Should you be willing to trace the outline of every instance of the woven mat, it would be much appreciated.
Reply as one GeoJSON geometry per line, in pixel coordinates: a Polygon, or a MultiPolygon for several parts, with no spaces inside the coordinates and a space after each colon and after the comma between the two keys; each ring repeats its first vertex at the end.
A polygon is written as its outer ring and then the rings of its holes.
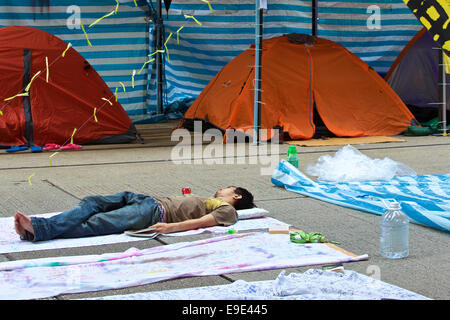
{"type": "Polygon", "coordinates": [[[382,136],[369,136],[365,137],[345,138],[334,137],[326,139],[319,139],[299,140],[295,140],[285,141],[286,143],[291,144],[302,146],[329,146],[344,145],[377,143],[398,142],[404,142],[407,140],[403,139],[394,137],[382,136]]]}

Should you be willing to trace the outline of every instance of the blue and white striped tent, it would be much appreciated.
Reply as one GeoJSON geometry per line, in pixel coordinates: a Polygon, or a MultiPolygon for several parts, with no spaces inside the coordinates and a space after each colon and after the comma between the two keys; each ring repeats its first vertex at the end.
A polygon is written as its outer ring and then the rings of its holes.
{"type": "MultiPolygon", "coordinates": [[[[134,122],[153,120],[157,109],[156,88],[156,63],[146,63],[155,49],[154,32],[155,26],[151,20],[151,9],[156,7],[156,0],[137,0],[138,8],[133,1],[119,0],[118,13],[107,17],[91,28],[89,24],[108,13],[116,7],[116,0],[63,0],[53,1],[25,0],[21,1],[0,0],[0,26],[21,25],[33,26],[51,33],[72,44],[94,67],[113,91],[121,87],[120,82],[126,84],[126,92],[119,90],[119,101],[134,122]],[[74,22],[78,11],[93,46],[89,46],[81,29],[74,22]],[[135,87],[132,89],[132,72],[143,67],[142,73],[135,75],[135,87]],[[50,7],[33,7],[40,3],[50,2],[50,7]]],[[[163,17],[168,53],[164,54],[165,60],[165,107],[191,101],[196,98],[218,71],[237,55],[254,43],[255,29],[255,0],[210,0],[212,12],[207,3],[200,0],[173,0],[168,15],[163,9],[163,17]],[[194,17],[200,24],[185,15],[194,17]]],[[[401,50],[422,27],[402,0],[318,0],[318,36],[338,42],[360,57],[382,75],[386,73],[401,50]]],[[[264,39],[292,32],[311,34],[312,0],[268,0],[268,9],[264,14],[264,39]]]]}

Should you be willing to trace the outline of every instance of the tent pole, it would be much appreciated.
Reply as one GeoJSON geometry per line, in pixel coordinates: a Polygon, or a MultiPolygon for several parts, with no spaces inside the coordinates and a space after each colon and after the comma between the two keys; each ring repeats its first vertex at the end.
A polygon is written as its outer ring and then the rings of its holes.
{"type": "Polygon", "coordinates": [[[260,0],[255,0],[256,4],[255,25],[255,64],[254,93],[254,124],[253,145],[258,145],[260,141],[261,115],[261,87],[262,49],[263,25],[262,17],[263,15],[263,10],[260,5],[260,0]]]}
{"type": "Polygon", "coordinates": [[[446,103],[447,99],[446,94],[446,71],[444,54],[445,54],[444,50],[441,50],[439,68],[440,73],[441,77],[441,81],[440,81],[442,89],[441,93],[442,109],[439,115],[439,120],[443,125],[443,135],[446,136],[447,134],[447,116],[446,103]]]}
{"type": "Polygon", "coordinates": [[[317,31],[318,13],[318,5],[317,0],[313,0],[312,3],[312,36],[317,36],[317,31]]]}
{"type": "Polygon", "coordinates": [[[156,55],[157,75],[157,113],[162,115],[163,111],[163,88],[162,73],[163,75],[162,68],[162,53],[159,51],[162,50],[162,0],[157,0],[157,12],[158,20],[156,24],[156,45],[158,50],[156,55]]]}

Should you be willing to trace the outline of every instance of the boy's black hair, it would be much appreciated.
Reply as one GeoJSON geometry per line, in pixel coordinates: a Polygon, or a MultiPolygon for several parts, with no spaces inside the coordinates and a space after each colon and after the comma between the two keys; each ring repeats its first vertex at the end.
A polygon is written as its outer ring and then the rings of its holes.
{"type": "Polygon", "coordinates": [[[253,195],[247,190],[245,188],[239,187],[235,187],[235,193],[242,196],[242,198],[237,200],[235,204],[234,203],[234,208],[237,210],[253,208],[257,206],[253,203],[254,199],[253,195]]]}

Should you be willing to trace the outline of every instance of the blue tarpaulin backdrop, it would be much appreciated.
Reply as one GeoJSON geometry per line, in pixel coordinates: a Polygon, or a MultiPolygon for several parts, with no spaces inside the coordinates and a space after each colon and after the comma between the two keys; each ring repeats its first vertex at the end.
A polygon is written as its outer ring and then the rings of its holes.
{"type": "MultiPolygon", "coordinates": [[[[134,122],[151,121],[157,109],[156,90],[156,66],[153,62],[146,64],[141,73],[135,76],[135,88],[131,87],[133,70],[139,71],[154,51],[154,24],[151,20],[152,8],[156,8],[156,0],[137,0],[138,8],[133,1],[120,0],[117,14],[107,17],[91,28],[89,24],[116,8],[116,0],[62,0],[54,1],[22,0],[0,0],[0,26],[23,25],[36,27],[51,33],[72,44],[94,67],[113,91],[118,88],[119,101],[134,122]],[[74,24],[78,12],[93,46],[89,47],[81,29],[74,24]],[[126,92],[122,92],[121,81],[126,87],[126,92]]],[[[167,43],[169,55],[165,54],[165,108],[175,109],[194,100],[217,72],[232,59],[254,43],[255,23],[255,0],[211,0],[213,12],[206,3],[199,0],[173,0],[168,15],[163,8],[164,32],[164,41],[173,33],[167,43]],[[200,24],[184,15],[193,16],[200,24]]],[[[386,73],[398,54],[422,26],[402,0],[318,0],[318,36],[338,42],[360,57],[382,75],[386,73]]],[[[264,14],[264,39],[288,33],[311,33],[312,2],[296,0],[268,0],[268,9],[264,14]]]]}

